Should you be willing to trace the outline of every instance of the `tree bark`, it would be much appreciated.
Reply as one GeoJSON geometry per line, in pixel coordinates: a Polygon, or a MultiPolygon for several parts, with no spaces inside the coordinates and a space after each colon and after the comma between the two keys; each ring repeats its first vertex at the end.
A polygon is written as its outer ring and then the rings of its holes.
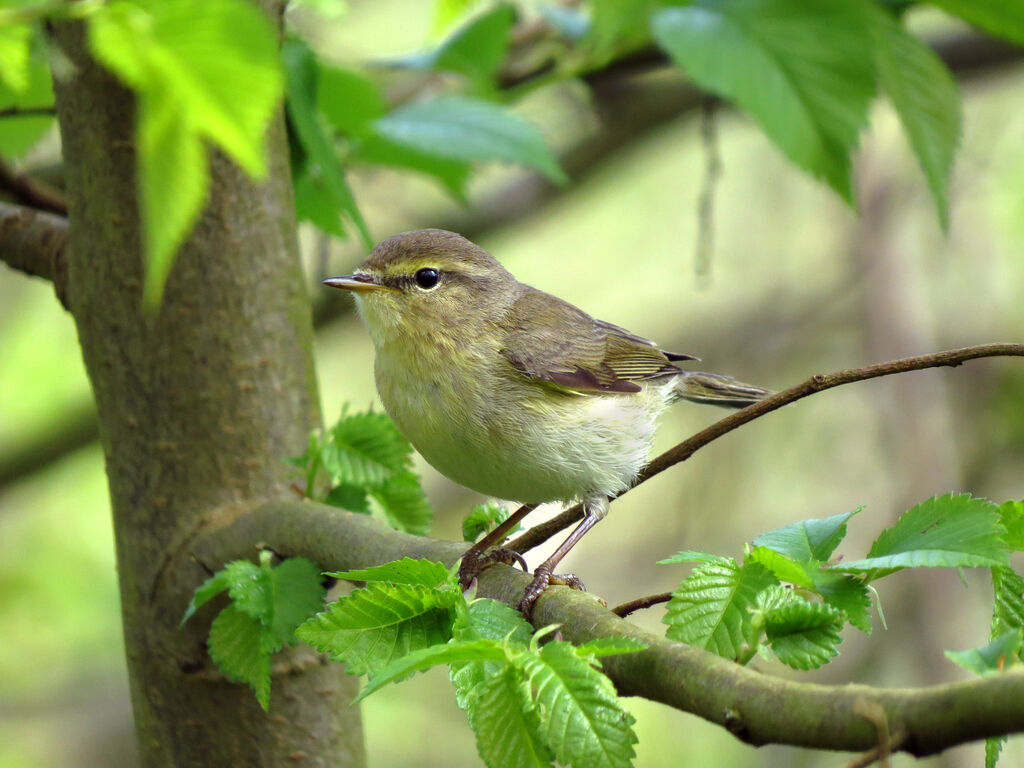
{"type": "MultiPolygon", "coordinates": [[[[269,127],[269,175],[257,185],[223,157],[211,152],[209,198],[200,220],[178,255],[157,314],[142,311],[142,246],[137,202],[133,96],[89,57],[85,30],[79,23],[64,23],[52,29],[53,41],[74,65],[74,75],[54,83],[67,172],[72,254],[68,268],[67,293],[97,405],[113,513],[125,639],[135,721],[143,764],[151,766],[363,765],[364,754],[358,710],[348,707],[358,682],[306,650],[287,653],[275,667],[270,714],[263,713],[249,688],[226,681],[213,672],[194,674],[210,664],[203,647],[208,625],[194,620],[181,629],[177,626],[193,589],[209,575],[198,563],[174,557],[193,536],[210,508],[243,499],[273,499],[286,495],[282,457],[301,454],[311,427],[319,424],[310,310],[299,262],[284,123],[280,112],[269,127]]],[[[279,3],[266,2],[271,13],[280,14],[279,3]]],[[[255,555],[255,541],[240,546],[255,555]]]]}

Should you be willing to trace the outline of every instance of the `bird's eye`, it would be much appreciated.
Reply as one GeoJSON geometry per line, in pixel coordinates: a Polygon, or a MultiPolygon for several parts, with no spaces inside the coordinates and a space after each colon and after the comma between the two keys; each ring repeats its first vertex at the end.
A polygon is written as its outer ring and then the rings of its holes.
{"type": "Polygon", "coordinates": [[[418,286],[424,290],[428,290],[436,286],[439,280],[439,271],[434,268],[422,268],[415,273],[415,281],[418,286]]]}

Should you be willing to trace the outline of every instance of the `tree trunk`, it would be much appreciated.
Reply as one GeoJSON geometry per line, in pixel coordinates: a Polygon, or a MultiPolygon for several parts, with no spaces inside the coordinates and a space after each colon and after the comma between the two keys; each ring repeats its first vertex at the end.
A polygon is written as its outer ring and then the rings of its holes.
{"type": "Polygon", "coordinates": [[[68,296],[97,404],[113,512],[126,648],[136,728],[145,766],[363,765],[363,747],[359,711],[348,706],[357,686],[336,664],[326,665],[307,649],[281,654],[274,672],[270,714],[263,713],[249,688],[223,680],[211,666],[203,646],[213,609],[181,628],[177,627],[192,591],[208,574],[187,556],[189,541],[211,518],[260,500],[287,495],[282,457],[301,454],[310,428],[319,423],[309,304],[299,260],[283,116],[278,113],[269,130],[269,176],[256,185],[222,156],[212,153],[210,194],[202,217],[177,257],[159,311],[150,317],[140,307],[143,272],[135,156],[133,96],[90,58],[84,28],[76,22],[54,27],[52,40],[76,67],[72,75],[55,83],[67,178],[73,256],[68,270],[68,296]]]}

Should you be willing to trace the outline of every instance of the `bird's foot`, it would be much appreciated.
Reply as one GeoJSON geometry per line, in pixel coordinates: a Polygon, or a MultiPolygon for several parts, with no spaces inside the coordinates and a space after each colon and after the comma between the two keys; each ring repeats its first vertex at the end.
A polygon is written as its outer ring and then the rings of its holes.
{"type": "Polygon", "coordinates": [[[574,574],[554,574],[542,565],[535,571],[534,578],[527,587],[523,596],[516,607],[526,618],[530,619],[535,602],[548,587],[554,585],[568,586],[569,588],[585,592],[586,588],[583,582],[574,574]]]}
{"type": "Polygon", "coordinates": [[[519,564],[525,573],[529,571],[527,563],[520,553],[510,549],[499,547],[484,553],[478,552],[472,546],[463,556],[458,575],[460,587],[464,590],[468,589],[472,582],[481,571],[495,563],[502,563],[508,565],[519,564]]]}

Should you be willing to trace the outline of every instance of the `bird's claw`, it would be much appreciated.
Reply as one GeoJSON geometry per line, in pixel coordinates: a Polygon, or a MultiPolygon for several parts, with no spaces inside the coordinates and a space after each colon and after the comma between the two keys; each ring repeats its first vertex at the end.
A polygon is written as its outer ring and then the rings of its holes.
{"type": "Polygon", "coordinates": [[[482,554],[476,553],[471,547],[463,556],[458,575],[460,587],[466,590],[479,573],[487,567],[495,563],[502,563],[508,565],[519,564],[525,573],[529,571],[527,563],[520,553],[510,549],[499,547],[482,554]]]}
{"type": "Polygon", "coordinates": [[[565,586],[580,591],[587,591],[584,583],[574,574],[553,574],[542,566],[535,573],[534,578],[527,587],[523,596],[516,607],[529,621],[531,617],[533,608],[536,601],[550,585],[565,586]]]}

